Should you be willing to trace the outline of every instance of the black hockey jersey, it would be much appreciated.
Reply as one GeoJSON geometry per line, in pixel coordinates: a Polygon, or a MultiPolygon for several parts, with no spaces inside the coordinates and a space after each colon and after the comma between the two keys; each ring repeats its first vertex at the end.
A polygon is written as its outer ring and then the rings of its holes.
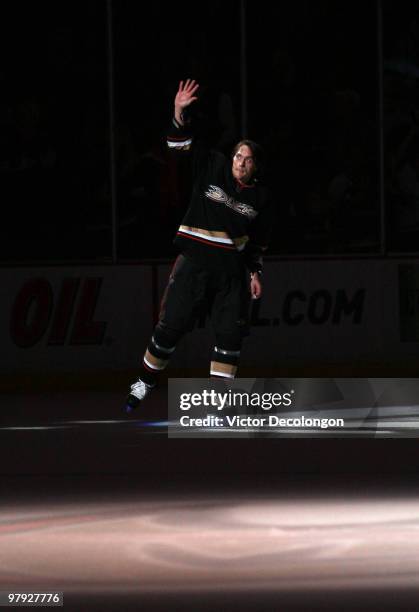
{"type": "Polygon", "coordinates": [[[193,185],[189,207],[179,227],[174,241],[179,250],[188,255],[205,267],[215,267],[232,274],[242,274],[244,264],[251,271],[262,271],[262,254],[267,248],[274,220],[274,212],[268,189],[255,180],[248,184],[239,183],[232,175],[232,161],[221,153],[207,149],[193,142],[193,135],[189,125],[181,126],[173,119],[166,142],[175,155],[189,156],[193,185]]]}

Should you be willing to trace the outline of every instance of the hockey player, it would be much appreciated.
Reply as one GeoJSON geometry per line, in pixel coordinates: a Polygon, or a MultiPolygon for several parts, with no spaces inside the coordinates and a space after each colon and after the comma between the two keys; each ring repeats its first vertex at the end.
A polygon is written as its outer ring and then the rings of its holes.
{"type": "Polygon", "coordinates": [[[189,207],[175,236],[175,244],[181,251],[175,262],[162,300],[160,316],[144,355],[139,378],[131,387],[126,406],[128,412],[145,398],[157,382],[158,374],[165,368],[179,341],[185,332],[190,330],[205,306],[209,311],[216,342],[213,350],[210,371],[211,377],[234,378],[237,370],[243,336],[248,335],[248,315],[251,295],[255,300],[261,296],[262,253],[266,249],[273,222],[273,210],[268,190],[258,181],[263,157],[259,146],[251,140],[242,140],[235,146],[230,159],[218,152],[209,150],[194,141],[192,125],[186,110],[197,99],[198,83],[188,79],[185,83],[181,81],[174,102],[174,115],[167,139],[168,146],[175,156],[188,158],[193,184],[189,207]]]}

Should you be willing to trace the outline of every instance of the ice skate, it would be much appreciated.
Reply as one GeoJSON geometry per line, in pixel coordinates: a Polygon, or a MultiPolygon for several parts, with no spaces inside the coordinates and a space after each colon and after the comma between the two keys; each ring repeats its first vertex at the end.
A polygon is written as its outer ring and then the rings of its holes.
{"type": "Polygon", "coordinates": [[[130,413],[139,406],[141,402],[145,399],[154,387],[156,385],[150,385],[146,383],[140,379],[131,386],[131,390],[127,398],[124,410],[126,413],[130,413]]]}

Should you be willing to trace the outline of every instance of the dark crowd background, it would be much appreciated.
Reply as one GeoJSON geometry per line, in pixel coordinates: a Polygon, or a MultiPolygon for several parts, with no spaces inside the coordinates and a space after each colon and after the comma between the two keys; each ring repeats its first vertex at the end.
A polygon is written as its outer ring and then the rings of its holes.
{"type": "Polygon", "coordinates": [[[197,133],[227,154],[243,133],[241,9],[246,13],[247,135],[263,145],[267,153],[266,179],[272,188],[278,213],[270,255],[385,255],[418,252],[419,226],[419,6],[415,1],[377,0],[354,2],[299,0],[288,3],[221,1],[199,4],[192,11],[175,3],[91,0],[83,3],[61,2],[16,2],[4,8],[0,26],[3,61],[0,70],[0,187],[3,212],[1,254],[3,262],[112,261],[112,196],[117,205],[116,257],[121,261],[173,256],[172,238],[186,205],[184,185],[165,149],[165,131],[172,114],[173,99],[180,79],[193,78],[201,83],[200,98],[194,109],[197,133]],[[114,186],[112,190],[109,67],[113,65],[114,186]],[[109,8],[111,8],[112,46],[109,37],[109,8]]]}

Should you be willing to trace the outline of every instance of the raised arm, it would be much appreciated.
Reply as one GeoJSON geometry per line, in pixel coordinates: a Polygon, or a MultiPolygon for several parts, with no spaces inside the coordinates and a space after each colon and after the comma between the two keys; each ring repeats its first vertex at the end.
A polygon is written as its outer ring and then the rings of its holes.
{"type": "Polygon", "coordinates": [[[175,97],[174,104],[174,116],[179,125],[184,126],[183,112],[185,108],[198,99],[194,94],[198,91],[199,85],[193,80],[187,79],[185,83],[182,81],[180,82],[178,91],[175,97]]]}
{"type": "Polygon", "coordinates": [[[181,81],[174,100],[174,115],[168,127],[167,138],[167,144],[175,160],[182,163],[188,159],[190,163],[191,177],[193,181],[209,161],[210,152],[205,142],[201,141],[194,143],[194,132],[192,123],[185,112],[191,104],[198,99],[196,94],[199,87],[198,83],[192,79],[188,79],[185,81],[181,81]]]}

